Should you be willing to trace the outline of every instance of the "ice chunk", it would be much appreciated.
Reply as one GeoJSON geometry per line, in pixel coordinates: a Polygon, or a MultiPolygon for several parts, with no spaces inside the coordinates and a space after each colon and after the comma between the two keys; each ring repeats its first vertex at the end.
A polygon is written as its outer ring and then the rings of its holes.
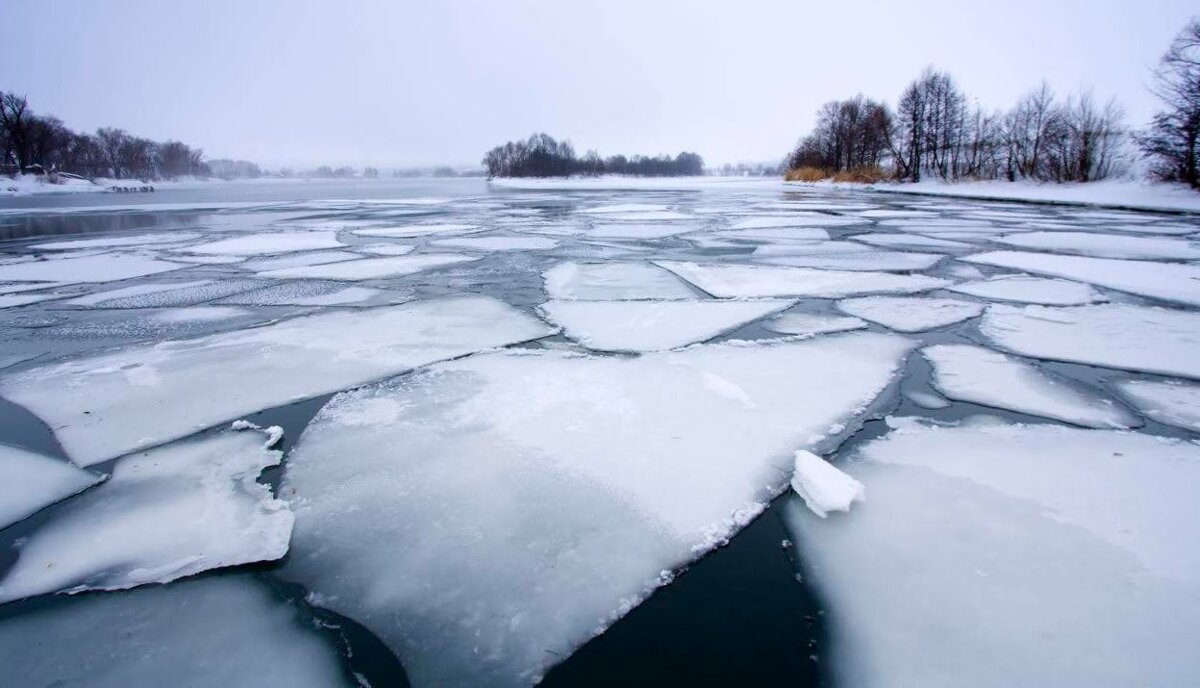
{"type": "Polygon", "coordinates": [[[980,281],[950,286],[949,290],[988,299],[1047,305],[1079,305],[1097,302],[1108,301],[1105,297],[1087,284],[1060,279],[1041,278],[1024,275],[1004,275],[980,281]]]}
{"type": "Polygon", "coordinates": [[[387,292],[377,289],[358,286],[348,286],[340,282],[302,281],[285,281],[269,287],[233,296],[222,300],[221,304],[276,306],[284,305],[307,306],[328,306],[357,304],[370,300],[387,292]]]}
{"type": "Polygon", "coordinates": [[[13,294],[37,290],[57,288],[63,286],[68,286],[73,283],[67,282],[28,282],[26,283],[8,283],[0,284],[0,294],[13,294]]]}
{"type": "Polygon", "coordinates": [[[21,306],[51,300],[55,300],[65,298],[67,294],[22,294],[0,295],[0,309],[21,306]]]}
{"type": "Polygon", "coordinates": [[[764,259],[762,262],[778,265],[811,268],[858,271],[912,271],[928,269],[944,258],[942,254],[884,251],[866,251],[844,254],[794,255],[764,259]]]}
{"type": "Polygon", "coordinates": [[[159,688],[166,686],[193,688],[231,688],[244,685],[272,685],[293,688],[332,688],[349,685],[335,648],[314,631],[312,622],[249,576],[209,578],[123,593],[89,595],[11,615],[0,622],[0,685],[27,688],[54,688],[72,686],[99,688],[159,688]]]}
{"type": "Polygon", "coordinates": [[[842,519],[820,520],[795,499],[785,504],[785,520],[800,551],[806,577],[818,589],[834,632],[833,673],[839,684],[862,686],[1188,686],[1200,683],[1200,665],[1194,660],[1200,625],[1195,609],[1200,587],[1200,519],[1191,518],[1200,481],[1200,446],[1140,434],[1045,425],[976,425],[940,428],[899,422],[900,428],[866,446],[842,467],[870,487],[870,500],[842,519]]]}
{"type": "Polygon", "coordinates": [[[975,302],[943,298],[907,297],[890,297],[879,296],[844,300],[837,303],[838,310],[871,321],[900,332],[916,332],[945,326],[978,316],[983,310],[983,305],[975,302]]]}
{"type": "Polygon", "coordinates": [[[416,246],[405,244],[395,244],[379,243],[381,244],[357,245],[351,247],[354,251],[367,254],[381,256],[393,256],[406,255],[414,250],[416,246]]]}
{"type": "Polygon", "coordinates": [[[857,218],[813,213],[805,215],[800,214],[781,216],[755,217],[739,220],[731,225],[731,230],[748,230],[768,228],[815,227],[834,227],[863,224],[863,220],[857,218]]]}
{"type": "Polygon", "coordinates": [[[762,510],[764,502],[786,486],[795,448],[813,448],[864,410],[895,376],[909,342],[896,336],[861,333],[783,344],[748,346],[713,345],[628,358],[592,357],[555,352],[497,353],[468,357],[334,398],[308,426],[289,458],[281,493],[290,498],[297,520],[291,551],[281,575],[307,585],[315,601],[361,622],[400,655],[413,685],[527,685],[670,579],[670,572],[718,545],[762,510]]]}
{"type": "Polygon", "coordinates": [[[392,307],[317,314],[262,327],[186,340],[144,345],[0,376],[0,395],[25,407],[48,423],[68,455],[78,464],[88,465],[183,436],[245,414],[372,381],[441,359],[546,336],[553,331],[537,320],[489,297],[471,297],[421,301],[392,307]]]}
{"type": "Polygon", "coordinates": [[[809,256],[832,254],[838,255],[861,254],[872,252],[872,248],[859,243],[846,241],[789,241],[777,243],[764,244],[756,246],[752,254],[754,258],[767,258],[779,256],[792,256],[796,255],[809,256]]]}
{"type": "Polygon", "coordinates": [[[1200,358],[1195,353],[1200,350],[1200,313],[1118,304],[1063,308],[1035,306],[1018,307],[995,305],[988,307],[980,324],[980,331],[999,346],[1026,356],[1200,379],[1200,358]]]}
{"type": "Polygon", "coordinates": [[[634,352],[667,350],[710,339],[772,313],[790,307],[795,302],[786,300],[746,301],[710,301],[549,301],[541,307],[550,321],[564,328],[566,334],[588,348],[596,350],[634,352]]]}
{"type": "Polygon", "coordinates": [[[170,259],[174,262],[178,262],[194,264],[220,265],[241,263],[246,260],[246,256],[227,256],[183,255],[173,254],[170,259]]]}
{"type": "Polygon", "coordinates": [[[996,237],[993,241],[1022,248],[1079,254],[1104,258],[1149,259],[1200,259],[1200,247],[1194,242],[1183,239],[1141,236],[1126,236],[1085,232],[1055,231],[1042,231],[996,237]]]}
{"type": "Polygon", "coordinates": [[[1139,380],[1126,380],[1115,385],[1122,395],[1131,401],[1138,410],[1158,422],[1200,432],[1200,386],[1177,382],[1166,382],[1139,380]]]}
{"type": "Polygon", "coordinates": [[[0,530],[47,506],[84,490],[101,481],[103,476],[79,469],[65,461],[20,448],[0,443],[0,530]]]}
{"type": "Polygon", "coordinates": [[[251,311],[241,308],[225,306],[196,306],[198,307],[177,308],[160,311],[151,316],[151,320],[158,322],[171,324],[178,323],[191,323],[224,320],[253,315],[251,311]]]}
{"type": "Polygon", "coordinates": [[[70,240],[36,244],[28,248],[35,250],[74,250],[79,249],[129,247],[179,243],[198,239],[203,235],[193,232],[176,231],[130,236],[110,237],[70,240]]]}
{"type": "Polygon", "coordinates": [[[67,305],[94,306],[102,304],[107,301],[154,294],[181,289],[199,287],[211,284],[211,280],[202,280],[198,281],[138,284],[133,286],[97,292],[63,302],[67,305]]]}
{"type": "Polygon", "coordinates": [[[394,227],[382,227],[352,230],[353,235],[368,237],[405,238],[419,237],[440,234],[460,234],[482,232],[485,228],[476,225],[464,224],[443,223],[441,224],[413,224],[394,227]]]}
{"type": "Polygon", "coordinates": [[[1084,427],[1103,428],[1128,428],[1135,424],[1134,419],[1111,401],[1097,398],[1080,391],[1065,381],[1055,379],[1031,365],[987,349],[970,345],[949,344],[925,347],[921,352],[934,368],[934,385],[947,398],[1059,420],[1084,427]]]}
{"type": "Polygon", "coordinates": [[[609,238],[620,238],[651,239],[677,235],[695,231],[699,228],[693,225],[661,223],[650,224],[630,223],[596,225],[588,232],[591,236],[609,238]]]}
{"type": "Polygon", "coordinates": [[[862,217],[876,219],[919,218],[937,218],[937,213],[932,211],[905,209],[877,209],[873,210],[869,210],[858,213],[862,217]]]}
{"type": "Polygon", "coordinates": [[[711,236],[722,239],[737,240],[768,241],[821,241],[829,239],[829,234],[825,229],[806,227],[780,227],[776,228],[746,229],[738,231],[726,231],[713,233],[711,236]]]}
{"type": "Polygon", "coordinates": [[[219,281],[202,281],[181,283],[140,285],[92,294],[65,302],[74,305],[84,305],[99,308],[120,309],[157,308],[188,306],[246,292],[263,287],[265,282],[240,279],[227,279],[219,281]]]}
{"type": "Polygon", "coordinates": [[[947,249],[951,250],[975,248],[972,244],[956,241],[903,233],[871,233],[850,237],[851,239],[876,246],[888,248],[947,249]]]}
{"type": "Polygon", "coordinates": [[[839,316],[835,315],[793,312],[762,322],[763,326],[772,331],[789,335],[816,335],[868,328],[868,323],[856,317],[839,316]]]}
{"type": "Polygon", "coordinates": [[[637,222],[658,222],[689,219],[689,215],[675,211],[651,211],[647,212],[612,213],[604,215],[605,220],[613,220],[637,222]]]}
{"type": "Polygon", "coordinates": [[[432,241],[430,245],[446,248],[469,250],[497,251],[518,250],[549,250],[558,246],[558,242],[552,239],[533,237],[464,237],[462,238],[443,239],[432,241]]]}
{"type": "Polygon", "coordinates": [[[182,252],[212,255],[224,255],[241,256],[264,255],[313,250],[341,248],[344,244],[337,240],[335,232],[304,231],[302,232],[288,232],[266,233],[235,237],[214,242],[191,246],[181,250],[182,252]]]}
{"type": "Polygon", "coordinates": [[[269,486],[255,482],[263,469],[280,464],[281,453],[265,449],[263,433],[228,431],[216,436],[169,445],[120,459],[107,482],[73,499],[57,517],[37,529],[19,547],[19,558],[0,582],[0,603],[52,592],[77,592],[90,589],[123,589],[150,583],[161,583],[215,568],[281,558],[286,552],[294,518],[284,503],[272,497],[269,486]]]}
{"type": "Polygon", "coordinates": [[[904,396],[921,408],[935,410],[948,408],[951,404],[948,400],[934,393],[921,390],[909,390],[904,393],[904,396]]]}
{"type": "Polygon", "coordinates": [[[898,293],[912,293],[930,290],[950,284],[947,280],[918,275],[895,275],[879,272],[862,272],[748,265],[702,264],[686,262],[660,261],[655,263],[672,272],[713,296],[724,298],[742,297],[807,296],[833,298],[855,294],[891,292],[898,293]]]}
{"type": "Polygon", "coordinates": [[[313,251],[277,257],[263,258],[248,261],[239,266],[244,269],[258,272],[269,270],[325,264],[362,258],[360,254],[342,250],[330,250],[328,251],[313,251]]]}
{"type": "Polygon", "coordinates": [[[1067,278],[1126,292],[1189,305],[1200,305],[1200,266],[1146,261],[1136,261],[1009,251],[997,251],[965,257],[959,260],[1023,270],[1029,272],[1067,278]]]}
{"type": "Polygon", "coordinates": [[[668,206],[659,204],[626,203],[624,204],[613,204],[588,208],[580,210],[579,213],[590,214],[607,214],[620,213],[643,212],[657,212],[667,210],[668,206]]]}
{"type": "Polygon", "coordinates": [[[0,280],[27,281],[56,281],[76,283],[84,282],[91,283],[114,281],[178,270],[187,266],[136,255],[101,254],[69,258],[59,258],[0,265],[0,280]]]}
{"type": "Polygon", "coordinates": [[[479,257],[454,254],[431,253],[427,254],[362,259],[328,264],[271,270],[259,274],[260,276],[274,278],[306,278],[356,281],[397,277],[456,264],[479,260],[479,257]]]}
{"type": "Polygon", "coordinates": [[[665,300],[694,299],[697,295],[675,276],[657,266],[641,263],[587,263],[565,262],[557,265],[543,273],[546,290],[553,300],[628,300],[651,299],[665,300]]]}
{"type": "Polygon", "coordinates": [[[802,498],[808,509],[821,518],[825,518],[830,511],[848,512],[852,504],[865,498],[865,489],[863,484],[844,473],[820,457],[806,450],[797,450],[794,456],[794,473],[790,484],[795,493],[802,498]]]}

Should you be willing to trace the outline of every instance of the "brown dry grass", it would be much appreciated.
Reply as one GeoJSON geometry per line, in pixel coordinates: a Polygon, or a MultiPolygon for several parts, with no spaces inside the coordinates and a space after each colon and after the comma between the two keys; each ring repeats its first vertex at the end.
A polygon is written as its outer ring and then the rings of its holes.
{"type": "Polygon", "coordinates": [[[834,182],[876,183],[885,179],[886,175],[883,170],[877,167],[858,167],[848,170],[840,172],[833,176],[834,182]]]}
{"type": "Polygon", "coordinates": [[[785,181],[816,182],[830,177],[831,175],[824,170],[813,167],[801,167],[794,169],[790,169],[785,172],[785,181]]]}

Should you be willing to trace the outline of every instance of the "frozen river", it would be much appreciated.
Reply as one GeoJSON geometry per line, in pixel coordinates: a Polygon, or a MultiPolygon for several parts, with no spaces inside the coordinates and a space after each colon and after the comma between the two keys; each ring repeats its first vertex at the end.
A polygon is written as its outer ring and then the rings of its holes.
{"type": "Polygon", "coordinates": [[[499,186],[472,179],[236,184],[128,195],[96,194],[0,199],[0,686],[650,685],[953,686],[967,685],[1188,686],[1200,685],[1200,384],[1200,217],[789,187],[773,181],[612,181],[499,186]]]}

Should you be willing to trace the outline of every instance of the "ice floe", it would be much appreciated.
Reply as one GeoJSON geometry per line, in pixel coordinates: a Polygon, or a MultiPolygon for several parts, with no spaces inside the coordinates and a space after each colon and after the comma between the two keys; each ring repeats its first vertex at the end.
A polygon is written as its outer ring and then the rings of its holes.
{"type": "Polygon", "coordinates": [[[329,250],[327,251],[313,251],[277,257],[255,259],[242,263],[239,267],[247,270],[259,272],[263,271],[332,263],[362,258],[360,254],[344,250],[329,250]]]}
{"type": "Polygon", "coordinates": [[[249,413],[372,381],[438,360],[545,336],[553,331],[535,319],[487,296],[420,301],[391,307],[317,314],[262,327],[186,340],[130,347],[109,353],[26,370],[0,377],[0,395],[21,405],[47,422],[72,461],[84,466],[171,440],[249,413]]]}
{"type": "Polygon", "coordinates": [[[983,304],[963,300],[942,298],[873,296],[839,301],[836,307],[844,312],[901,332],[916,332],[949,325],[978,316],[983,310],[983,304]]]}
{"type": "Polygon", "coordinates": [[[671,273],[653,265],[642,263],[589,263],[563,262],[543,273],[546,291],[552,299],[596,301],[613,300],[663,300],[694,299],[697,294],[671,273]]]}
{"type": "Polygon", "coordinates": [[[0,281],[10,280],[15,281],[89,283],[115,281],[178,270],[188,266],[180,264],[137,255],[102,254],[68,258],[56,258],[0,265],[0,281]]]}
{"type": "Polygon", "coordinates": [[[650,224],[630,223],[621,223],[617,224],[602,224],[594,225],[587,233],[592,236],[606,238],[653,239],[683,234],[695,231],[700,228],[693,225],[661,223],[650,224]]]}
{"type": "Polygon", "coordinates": [[[631,358],[595,357],[555,352],[497,353],[468,357],[334,398],[313,420],[290,455],[282,488],[298,519],[284,576],[308,586],[313,602],[347,615],[370,629],[399,655],[413,685],[527,685],[672,578],[672,571],[720,544],[757,515],[790,478],[794,449],[817,449],[846,428],[892,380],[910,343],[895,336],[862,333],[784,344],[749,346],[710,345],[631,358]]]}
{"type": "Polygon", "coordinates": [[[1126,380],[1116,384],[1117,391],[1134,405],[1137,410],[1156,421],[1200,433],[1200,385],[1177,382],[1170,382],[1139,380],[1126,380]]]}
{"type": "Polygon", "coordinates": [[[742,301],[550,301],[541,306],[549,321],[563,328],[566,335],[592,350],[638,352],[667,350],[707,340],[770,314],[789,307],[795,302],[787,300],[742,301]]]}
{"type": "Polygon", "coordinates": [[[175,283],[142,284],[91,294],[64,302],[69,305],[109,309],[159,308],[189,306],[253,290],[265,286],[266,282],[242,279],[225,279],[175,283]]]}
{"type": "Polygon", "coordinates": [[[365,237],[411,238],[442,234],[461,234],[478,232],[486,229],[477,225],[456,223],[445,223],[441,224],[416,224],[387,227],[380,227],[352,230],[352,234],[365,237]]]}
{"type": "Polygon", "coordinates": [[[553,249],[558,246],[558,242],[552,239],[533,237],[462,237],[464,238],[441,239],[430,242],[434,246],[467,250],[498,251],[518,250],[537,251],[553,249]]]}
{"type": "Polygon", "coordinates": [[[952,250],[976,248],[971,244],[963,242],[904,233],[869,233],[871,234],[854,235],[851,239],[872,245],[887,248],[947,249],[952,250]]]}
{"type": "Polygon", "coordinates": [[[286,281],[261,289],[235,295],[221,300],[221,304],[265,306],[331,306],[356,304],[373,299],[388,292],[377,289],[358,286],[348,286],[340,282],[329,282],[299,280],[286,281]]]}
{"type": "Polygon", "coordinates": [[[887,251],[864,251],[841,254],[835,253],[820,253],[812,255],[789,255],[763,259],[762,262],[778,265],[835,270],[866,271],[916,271],[928,269],[946,257],[941,254],[887,251]]]}
{"type": "Polygon", "coordinates": [[[830,511],[848,512],[853,502],[862,501],[865,497],[865,487],[858,481],[844,473],[820,457],[806,450],[797,450],[794,456],[794,472],[790,484],[793,490],[804,502],[808,509],[821,518],[825,518],[830,511]]]}
{"type": "Polygon", "coordinates": [[[1025,356],[1094,365],[1112,368],[1180,376],[1200,379],[1200,358],[1195,353],[1200,350],[1200,313],[1123,304],[1096,305],[1059,308],[1040,306],[1019,307],[999,305],[989,306],[980,323],[980,331],[999,346],[1025,356]]]}
{"type": "Polygon", "coordinates": [[[254,234],[246,236],[240,236],[192,246],[180,250],[181,252],[214,255],[244,256],[265,255],[304,251],[342,248],[343,244],[337,239],[335,232],[303,231],[254,234]]]}
{"type": "Polygon", "coordinates": [[[863,224],[864,220],[856,218],[812,213],[807,215],[799,215],[773,216],[741,219],[730,225],[730,230],[749,230],[769,228],[818,227],[836,227],[863,224]]]}
{"type": "Polygon", "coordinates": [[[457,254],[431,253],[426,254],[371,258],[317,265],[269,270],[258,274],[263,277],[276,278],[303,278],[354,281],[397,277],[456,264],[479,260],[479,256],[470,256],[457,254]]]}
{"type": "Polygon", "coordinates": [[[406,255],[411,252],[417,247],[407,244],[381,243],[379,244],[357,245],[350,247],[353,251],[372,255],[383,256],[395,256],[406,255]]]}
{"type": "Polygon", "coordinates": [[[797,312],[790,312],[767,320],[762,323],[764,327],[772,331],[788,335],[815,335],[863,329],[868,327],[868,322],[855,317],[797,312]]]}
{"type": "Polygon", "coordinates": [[[991,300],[995,300],[1046,305],[1068,306],[1107,301],[1108,299],[1087,284],[1060,279],[1041,278],[1024,275],[1003,275],[979,281],[949,286],[949,290],[991,300]]]}
{"type": "Polygon", "coordinates": [[[1033,232],[995,237],[992,241],[1022,248],[1077,254],[1105,258],[1144,259],[1173,259],[1180,260],[1200,258],[1200,244],[1183,239],[1140,236],[1126,236],[1086,232],[1051,231],[1047,232],[1033,232]]]}
{"type": "Polygon", "coordinates": [[[45,507],[82,491],[101,481],[103,476],[80,469],[63,460],[48,456],[25,449],[0,443],[0,529],[6,528],[45,507]]]}
{"type": "Polygon", "coordinates": [[[833,298],[857,294],[878,293],[913,293],[938,288],[950,283],[946,280],[920,275],[896,275],[880,272],[839,271],[804,268],[748,265],[710,264],[670,261],[655,262],[713,296],[724,298],[750,298],[784,296],[807,296],[833,298]]]}
{"type": "Polygon", "coordinates": [[[1085,427],[1102,428],[1127,428],[1137,424],[1132,416],[1110,400],[1090,395],[1063,380],[1050,376],[1032,365],[981,347],[956,344],[928,346],[920,351],[933,367],[934,386],[946,398],[1039,416],[1085,427]]]}
{"type": "Polygon", "coordinates": [[[176,231],[130,236],[107,237],[88,239],[80,239],[50,242],[31,245],[29,248],[35,250],[71,250],[93,248],[108,248],[146,246],[179,243],[199,239],[202,235],[194,232],[176,231]]]}

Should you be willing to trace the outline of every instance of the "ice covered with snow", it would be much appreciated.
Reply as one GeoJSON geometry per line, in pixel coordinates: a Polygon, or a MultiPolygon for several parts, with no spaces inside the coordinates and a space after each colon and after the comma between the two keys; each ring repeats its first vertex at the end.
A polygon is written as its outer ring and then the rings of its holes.
{"type": "Polygon", "coordinates": [[[336,232],[307,231],[263,233],[235,237],[197,245],[192,245],[180,250],[181,252],[214,255],[247,256],[276,254],[292,252],[340,248],[344,246],[336,237],[336,232]]]}
{"type": "Polygon", "coordinates": [[[546,291],[552,299],[593,301],[616,300],[667,300],[694,299],[697,295],[675,276],[669,272],[651,264],[614,262],[592,263],[565,262],[556,265],[543,273],[546,291]]]}
{"type": "Polygon", "coordinates": [[[941,254],[889,251],[863,251],[840,254],[836,253],[819,253],[811,255],[793,255],[765,258],[762,262],[778,265],[835,270],[866,271],[918,271],[930,268],[946,257],[941,254]]]}
{"type": "Polygon", "coordinates": [[[829,240],[829,233],[824,229],[812,227],[770,227],[758,229],[744,229],[736,231],[724,231],[712,233],[711,237],[726,240],[737,240],[759,242],[781,241],[786,242],[812,242],[829,240]]]}
{"type": "Polygon", "coordinates": [[[932,345],[921,350],[922,355],[932,365],[934,385],[941,394],[948,398],[1047,418],[1085,427],[1100,428],[1127,428],[1137,424],[1136,419],[1111,400],[1088,393],[1062,379],[1049,375],[1030,364],[982,347],[958,344],[932,345]]]}
{"type": "Polygon", "coordinates": [[[949,325],[978,316],[983,310],[983,304],[956,299],[941,298],[872,296],[838,301],[837,308],[844,312],[901,332],[916,332],[949,325]]]}
{"type": "Polygon", "coordinates": [[[281,493],[287,495],[297,518],[290,556],[280,575],[308,586],[313,601],[363,623],[402,658],[412,685],[528,685],[671,578],[671,572],[723,542],[760,512],[767,500],[787,486],[795,449],[821,450],[891,382],[910,343],[896,336],[858,333],[785,344],[749,346],[710,345],[628,358],[583,356],[558,352],[490,353],[460,359],[336,397],[318,413],[290,454],[281,493]]]}
{"type": "Polygon", "coordinates": [[[8,283],[0,283],[0,294],[14,294],[45,289],[52,289],[73,284],[69,282],[12,282],[8,283]]]}
{"type": "Polygon", "coordinates": [[[579,213],[600,215],[618,213],[618,214],[638,212],[659,212],[668,210],[668,206],[661,204],[633,203],[622,203],[620,204],[612,204],[581,209],[579,213]]]}
{"type": "Polygon", "coordinates": [[[863,329],[868,327],[868,322],[855,317],[826,314],[817,314],[798,312],[789,312],[762,322],[763,326],[772,331],[788,335],[815,335],[863,329]]]}
{"type": "Polygon", "coordinates": [[[111,301],[154,294],[182,289],[200,287],[211,284],[211,280],[198,280],[187,282],[146,283],[125,287],[96,292],[72,299],[63,303],[67,304],[83,306],[96,306],[111,301]]]}
{"type": "Polygon", "coordinates": [[[804,296],[834,298],[857,294],[880,293],[913,293],[938,288],[950,283],[946,280],[920,275],[895,275],[882,272],[837,271],[806,268],[723,264],[704,264],[674,261],[657,261],[656,264],[672,272],[713,296],[724,298],[751,298],[785,296],[804,296]]]}
{"type": "Polygon", "coordinates": [[[666,350],[704,341],[791,306],[795,302],[788,300],[737,301],[698,300],[684,301],[627,301],[550,301],[541,306],[549,321],[563,328],[566,335],[592,350],[635,352],[666,350]]]}
{"type": "Polygon", "coordinates": [[[412,252],[416,247],[408,244],[384,243],[377,243],[379,244],[357,245],[350,247],[354,251],[367,254],[381,256],[394,256],[405,255],[412,252]]]}
{"type": "Polygon", "coordinates": [[[587,233],[592,236],[606,238],[647,239],[655,239],[697,231],[698,227],[693,225],[670,223],[615,223],[613,224],[596,224],[587,233]]]}
{"type": "Polygon", "coordinates": [[[607,220],[614,220],[636,222],[660,222],[689,219],[690,215],[675,211],[646,211],[642,212],[612,213],[602,216],[607,220]]]}
{"type": "Polygon", "coordinates": [[[821,518],[825,518],[832,511],[848,512],[853,502],[865,500],[865,488],[863,484],[841,471],[820,457],[806,450],[796,450],[794,457],[794,472],[790,484],[793,490],[804,502],[808,509],[821,518]]]}
{"type": "Polygon", "coordinates": [[[729,227],[733,230],[747,230],[769,228],[808,227],[836,227],[863,224],[863,220],[857,218],[814,213],[809,214],[798,214],[782,216],[773,216],[749,218],[736,221],[729,227]]]}
{"type": "Polygon", "coordinates": [[[991,300],[1058,306],[1077,305],[1107,301],[1108,299],[1088,284],[1061,279],[1042,278],[1025,275],[1003,275],[988,279],[950,286],[949,290],[991,300]]]}
{"type": "Polygon", "coordinates": [[[251,431],[225,431],[219,435],[176,443],[122,458],[114,467],[110,479],[70,501],[56,517],[36,529],[19,545],[17,561],[0,581],[0,603],[52,592],[123,589],[150,583],[162,583],[210,569],[281,558],[286,552],[294,518],[283,502],[271,496],[270,486],[256,482],[263,469],[280,464],[281,453],[264,448],[264,434],[251,431]]]}
{"type": "Polygon", "coordinates": [[[478,232],[486,229],[477,225],[457,223],[441,223],[439,224],[414,224],[398,226],[378,227],[352,230],[352,234],[365,237],[406,238],[411,238],[442,234],[464,234],[478,232]]]}
{"type": "Polygon", "coordinates": [[[103,476],[79,469],[66,461],[0,442],[0,529],[6,528],[45,507],[84,490],[101,481],[103,476]]]}
{"type": "Polygon", "coordinates": [[[115,309],[159,308],[189,306],[261,288],[265,282],[243,279],[224,279],[177,283],[144,284],[96,293],[70,300],[66,304],[87,306],[96,308],[115,309]]]}
{"type": "Polygon", "coordinates": [[[263,271],[332,263],[362,258],[360,254],[344,250],[329,250],[325,251],[313,251],[275,257],[262,258],[246,261],[239,266],[247,270],[259,272],[263,271]]]}
{"type": "Polygon", "coordinates": [[[852,236],[851,239],[872,245],[886,248],[923,249],[941,249],[954,250],[975,248],[972,244],[963,242],[905,233],[890,233],[880,232],[852,236]]]}
{"type": "Polygon", "coordinates": [[[288,280],[263,288],[222,299],[219,303],[233,305],[270,306],[329,306],[358,304],[388,293],[379,289],[357,286],[348,286],[341,282],[329,281],[288,280]]]}
{"type": "Polygon", "coordinates": [[[864,446],[841,467],[868,487],[871,498],[843,518],[822,520],[791,499],[783,511],[809,582],[821,595],[831,630],[833,675],[845,686],[893,686],[1188,686],[1200,683],[1200,665],[1194,660],[1200,629],[1196,603],[1200,593],[1200,519],[1193,518],[1200,481],[1200,445],[1141,434],[1050,425],[969,424],[957,427],[935,427],[897,420],[891,433],[864,446]]]}
{"type": "Polygon", "coordinates": [[[995,237],[992,241],[1022,248],[1086,255],[1103,258],[1192,260],[1200,258],[1200,244],[1185,239],[1143,236],[1127,236],[1089,232],[1051,231],[1040,231],[995,237]]]}
{"type": "Polygon", "coordinates": [[[1057,308],[1041,306],[1018,307],[1002,305],[989,306],[980,323],[980,331],[993,342],[1003,348],[1025,356],[1136,371],[1180,376],[1200,379],[1200,358],[1195,355],[1200,349],[1200,313],[1153,307],[1144,307],[1125,304],[1102,304],[1086,306],[1057,308]]]}
{"type": "Polygon", "coordinates": [[[109,248],[147,246],[178,243],[199,239],[202,235],[194,232],[176,231],[130,236],[122,236],[58,241],[35,244],[28,247],[34,250],[70,250],[94,248],[109,248]]]}
{"type": "Polygon", "coordinates": [[[1200,385],[1186,383],[1175,381],[1169,382],[1132,379],[1116,383],[1116,387],[1120,394],[1130,401],[1138,411],[1158,422],[1190,430],[1200,433],[1200,385]]]}
{"type": "Polygon", "coordinates": [[[537,251],[553,249],[559,244],[553,239],[534,237],[463,237],[461,238],[441,239],[430,242],[432,246],[466,250],[497,251],[521,250],[530,251],[537,251]]]}
{"type": "Polygon", "coordinates": [[[952,403],[936,393],[923,390],[908,390],[904,392],[904,396],[917,406],[927,409],[935,410],[948,408],[952,403]]]}
{"type": "Polygon", "coordinates": [[[86,595],[10,616],[0,621],[0,684],[28,688],[87,686],[95,688],[231,688],[244,685],[277,686],[292,688],[334,688],[351,686],[334,645],[320,635],[294,605],[285,603],[260,581],[250,576],[214,577],[120,593],[86,595]]]}
{"type": "Polygon", "coordinates": [[[224,320],[253,315],[248,309],[226,306],[198,306],[196,307],[174,308],[157,312],[149,318],[155,322],[171,324],[206,322],[224,320]]]}
{"type": "Polygon", "coordinates": [[[27,305],[40,302],[65,298],[66,295],[50,293],[48,294],[20,294],[0,295],[0,309],[27,305]]]}
{"type": "Polygon", "coordinates": [[[1028,272],[1067,278],[1117,290],[1192,306],[1200,306],[1200,265],[1098,258],[1011,251],[996,251],[964,257],[959,260],[1016,269],[1028,272]]]}
{"type": "Polygon", "coordinates": [[[553,331],[535,319],[487,296],[419,301],[390,307],[317,314],[251,329],[184,340],[137,346],[0,376],[0,396],[20,404],[48,423],[71,460],[84,466],[171,440],[249,413],[372,381],[438,360],[545,336],[553,331]]]}
{"type": "Polygon", "coordinates": [[[457,264],[479,260],[479,256],[443,253],[431,253],[410,255],[359,259],[326,264],[269,270],[258,274],[263,277],[276,278],[300,278],[357,281],[398,277],[457,264]]]}
{"type": "Polygon", "coordinates": [[[138,255],[100,254],[77,257],[56,258],[0,265],[0,281],[14,281],[92,283],[115,281],[178,270],[188,266],[138,255]]]}

